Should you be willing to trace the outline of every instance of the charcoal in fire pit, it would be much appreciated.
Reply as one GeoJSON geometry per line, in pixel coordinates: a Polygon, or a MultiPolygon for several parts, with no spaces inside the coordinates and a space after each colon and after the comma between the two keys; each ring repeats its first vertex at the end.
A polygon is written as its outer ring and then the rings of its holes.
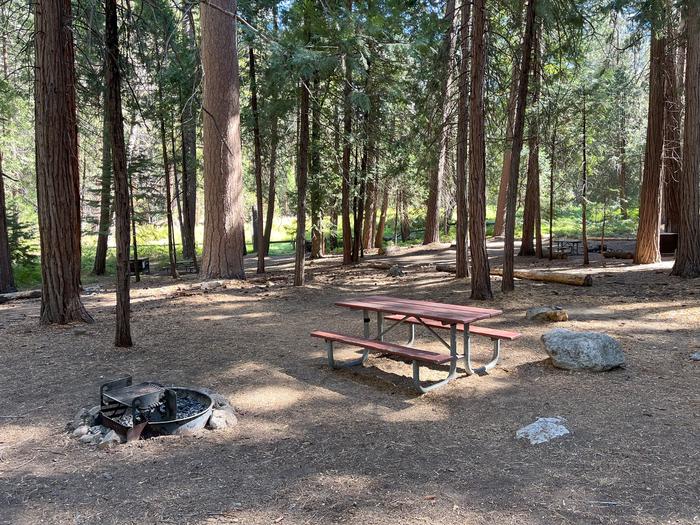
{"type": "Polygon", "coordinates": [[[177,419],[187,418],[195,415],[204,411],[207,407],[199,401],[195,399],[188,397],[177,397],[177,419]]]}

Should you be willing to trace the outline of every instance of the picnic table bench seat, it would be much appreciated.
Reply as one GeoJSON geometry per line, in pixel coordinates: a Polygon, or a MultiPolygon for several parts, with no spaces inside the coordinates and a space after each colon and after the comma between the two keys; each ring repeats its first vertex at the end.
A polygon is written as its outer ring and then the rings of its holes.
{"type": "MultiPolygon", "coordinates": [[[[475,335],[487,337],[491,339],[512,340],[519,338],[522,334],[516,332],[471,325],[469,325],[469,333],[475,335]]],[[[429,320],[422,320],[422,322],[414,317],[409,317],[405,319],[402,315],[395,314],[385,316],[386,320],[403,321],[415,325],[424,324],[433,328],[441,328],[448,329],[450,325],[445,325],[439,321],[429,320]]],[[[457,331],[464,332],[464,324],[456,324],[457,331]]]]}
{"type": "MultiPolygon", "coordinates": [[[[429,364],[437,365],[447,363],[451,360],[451,356],[447,354],[423,350],[392,343],[331,332],[318,330],[311,332],[311,336],[323,339],[328,342],[339,342],[385,354],[389,354],[410,361],[419,361],[429,364]]],[[[341,366],[334,362],[330,365],[335,368],[341,366]]]]}
{"type": "Polygon", "coordinates": [[[319,330],[311,332],[310,336],[326,340],[329,367],[336,369],[362,365],[367,360],[369,350],[397,357],[412,363],[414,385],[419,392],[426,393],[445,384],[455,378],[457,374],[457,360],[458,356],[423,350],[387,342],[319,330]],[[420,378],[420,365],[439,365],[449,363],[450,367],[447,378],[429,386],[422,386],[420,378]],[[333,342],[340,342],[362,348],[364,354],[358,359],[339,363],[335,360],[333,342]]]}

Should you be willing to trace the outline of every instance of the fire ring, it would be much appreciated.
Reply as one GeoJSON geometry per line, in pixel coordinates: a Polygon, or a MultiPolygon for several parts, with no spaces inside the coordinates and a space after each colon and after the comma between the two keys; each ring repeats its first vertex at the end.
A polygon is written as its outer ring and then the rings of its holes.
{"type": "Polygon", "coordinates": [[[196,389],[180,387],[166,387],[158,383],[148,382],[133,385],[131,375],[124,378],[103,384],[100,391],[100,423],[114,430],[128,441],[133,441],[142,437],[151,437],[161,435],[185,434],[204,428],[212,413],[213,401],[210,396],[196,389]]]}

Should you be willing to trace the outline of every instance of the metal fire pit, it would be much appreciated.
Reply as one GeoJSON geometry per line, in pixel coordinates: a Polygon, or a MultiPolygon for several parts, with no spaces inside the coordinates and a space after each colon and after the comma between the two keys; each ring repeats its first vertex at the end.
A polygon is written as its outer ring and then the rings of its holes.
{"type": "Polygon", "coordinates": [[[212,412],[213,402],[210,396],[198,390],[180,387],[165,387],[159,383],[147,382],[133,385],[131,375],[124,378],[103,384],[100,390],[100,423],[114,430],[129,441],[138,440],[141,436],[148,437],[158,435],[181,434],[204,428],[212,412]]]}

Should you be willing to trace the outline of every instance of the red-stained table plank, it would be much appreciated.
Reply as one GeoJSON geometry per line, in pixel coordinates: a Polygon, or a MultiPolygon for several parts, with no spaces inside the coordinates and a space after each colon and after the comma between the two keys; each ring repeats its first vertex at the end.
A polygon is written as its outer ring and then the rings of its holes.
{"type": "Polygon", "coordinates": [[[354,299],[349,299],[336,302],[337,306],[358,310],[365,310],[390,314],[400,314],[439,321],[446,325],[453,324],[468,324],[502,314],[501,310],[479,308],[466,306],[385,296],[367,296],[354,299]]]}

